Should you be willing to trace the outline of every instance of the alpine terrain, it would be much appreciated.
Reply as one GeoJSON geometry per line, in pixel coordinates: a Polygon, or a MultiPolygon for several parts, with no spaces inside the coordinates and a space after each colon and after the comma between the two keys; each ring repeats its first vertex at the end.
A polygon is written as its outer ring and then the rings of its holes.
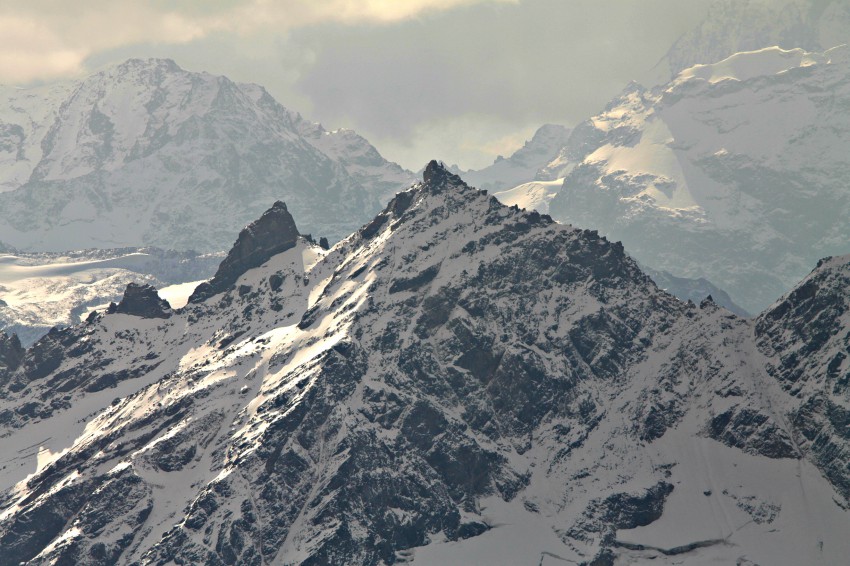
{"type": "Polygon", "coordinates": [[[197,288],[186,306],[176,310],[146,285],[129,285],[122,300],[76,326],[50,333],[26,351],[11,336],[0,340],[0,425],[3,437],[0,564],[619,564],[839,564],[850,554],[848,359],[850,256],[824,260],[800,285],[753,320],[744,320],[710,302],[684,303],[661,291],[616,244],[592,232],[554,223],[548,216],[504,206],[432,161],[422,182],[399,194],[372,221],[327,251],[300,236],[288,206],[279,201],[242,232],[212,279],[197,288]]]}
{"type": "Polygon", "coordinates": [[[705,18],[693,29],[684,34],[675,42],[657,68],[666,72],[661,82],[666,82],[682,71],[695,65],[719,61],[739,52],[758,50],[766,47],[777,46],[786,49],[800,48],[810,51],[823,51],[847,42],[850,37],[850,6],[843,0],[716,0],[710,4],[705,18]]]}
{"type": "Polygon", "coordinates": [[[132,282],[153,285],[161,289],[160,293],[180,306],[199,282],[212,276],[224,254],[199,254],[192,252],[175,252],[152,248],[125,248],[110,250],[88,250],[64,253],[31,253],[11,252],[0,255],[0,330],[17,334],[25,346],[31,344],[55,326],[67,326],[81,322],[93,309],[105,307],[110,302],[120,300],[127,285],[132,282]]]}
{"type": "Polygon", "coordinates": [[[350,130],[328,131],[280,105],[260,85],[234,83],[225,77],[185,71],[170,60],[131,60],[78,81],[25,89],[10,87],[0,89],[0,241],[24,251],[64,251],[70,249],[156,246],[166,249],[212,252],[226,250],[234,234],[276,199],[285,198],[306,231],[337,241],[373,216],[398,187],[413,182],[412,174],[387,161],[364,139],[350,130]]]}
{"type": "Polygon", "coordinates": [[[509,189],[536,179],[537,172],[554,158],[569,139],[570,129],[560,125],[550,124],[545,124],[536,131],[531,140],[526,141],[524,145],[507,158],[500,156],[488,167],[478,170],[461,171],[456,165],[451,168],[452,172],[463,176],[471,185],[493,192],[509,189]]]}
{"type": "Polygon", "coordinates": [[[706,278],[728,292],[734,301],[749,312],[759,312],[798,281],[820,257],[845,253],[850,238],[847,181],[850,176],[850,113],[850,47],[843,46],[821,53],[771,48],[737,54],[715,64],[694,66],[680,73],[672,82],[651,91],[633,83],[600,114],[575,128],[558,157],[539,173],[542,180],[565,179],[552,193],[547,208],[554,218],[578,226],[598,228],[605,236],[623,241],[629,253],[646,265],[687,278],[706,278]]]}

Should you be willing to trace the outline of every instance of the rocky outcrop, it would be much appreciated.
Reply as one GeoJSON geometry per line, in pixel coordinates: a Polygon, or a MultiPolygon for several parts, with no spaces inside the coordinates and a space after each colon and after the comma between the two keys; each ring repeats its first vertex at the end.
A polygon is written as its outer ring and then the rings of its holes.
{"type": "Polygon", "coordinates": [[[217,300],[192,303],[151,325],[129,316],[95,315],[87,324],[52,332],[29,351],[0,402],[0,425],[4,449],[21,455],[3,462],[0,540],[10,550],[0,562],[167,564],[379,564],[480,562],[482,549],[508,564],[546,563],[550,557],[579,564],[636,563],[687,553],[693,563],[771,563],[778,550],[789,564],[841,563],[850,516],[846,502],[847,413],[842,400],[812,370],[841,377],[846,326],[835,304],[818,295],[843,286],[844,261],[821,265],[815,288],[803,285],[790,307],[754,321],[742,319],[708,301],[689,305],[661,291],[619,245],[592,231],[561,225],[544,215],[506,207],[432,161],[424,182],[396,196],[374,222],[326,251],[300,236],[281,203],[245,230],[220,271],[217,300]],[[807,388],[783,390],[787,378],[766,367],[807,343],[806,312],[835,320],[834,337],[810,352],[840,361],[787,366],[807,388]],[[717,516],[736,528],[719,539],[704,532],[717,516]],[[51,430],[46,449],[32,454],[33,430],[51,430]]]}
{"type": "Polygon", "coordinates": [[[195,303],[201,302],[212,296],[223,292],[232,286],[243,273],[252,268],[258,267],[275,255],[294,247],[299,235],[294,219],[283,202],[278,201],[257,220],[242,230],[233,246],[210,281],[199,285],[190,298],[190,302],[195,303]]]}
{"type": "Polygon", "coordinates": [[[4,332],[0,332],[0,384],[4,384],[12,373],[19,367],[24,357],[25,352],[16,334],[9,335],[4,332]]]}
{"type": "Polygon", "coordinates": [[[14,371],[19,366],[24,354],[24,350],[18,338],[14,333],[10,335],[0,331],[0,369],[7,371],[14,371]]]}
{"type": "Polygon", "coordinates": [[[164,299],[160,298],[155,287],[148,285],[141,285],[134,283],[129,283],[125,291],[122,300],[117,305],[115,312],[125,314],[147,318],[168,318],[172,313],[169,303],[164,299]]]}

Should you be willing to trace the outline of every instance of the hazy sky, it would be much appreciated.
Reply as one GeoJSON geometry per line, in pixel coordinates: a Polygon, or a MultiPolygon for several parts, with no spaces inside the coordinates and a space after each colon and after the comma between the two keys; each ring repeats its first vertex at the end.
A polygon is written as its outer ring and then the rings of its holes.
{"type": "Polygon", "coordinates": [[[0,7],[0,82],[19,84],[79,76],[129,57],[171,57],[186,69],[226,75],[235,80],[262,84],[284,105],[330,128],[351,127],[370,139],[385,156],[415,170],[433,157],[468,168],[488,165],[497,154],[510,154],[544,122],[572,125],[598,111],[631,80],[645,77],[679,35],[700,21],[709,0],[75,0],[2,0],[0,7]]]}

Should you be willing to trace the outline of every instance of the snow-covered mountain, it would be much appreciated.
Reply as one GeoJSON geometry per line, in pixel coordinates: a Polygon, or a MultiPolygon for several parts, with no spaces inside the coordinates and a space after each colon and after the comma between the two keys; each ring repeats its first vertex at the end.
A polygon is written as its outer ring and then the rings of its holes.
{"type": "Polygon", "coordinates": [[[365,139],[348,130],[328,131],[278,104],[261,86],[234,83],[225,77],[185,71],[169,60],[131,60],[76,82],[29,89],[0,88],[0,231],[0,241],[25,251],[63,251],[69,249],[150,246],[181,250],[218,251],[227,249],[232,235],[260,214],[271,200],[284,198],[300,218],[305,231],[336,240],[349,233],[383,207],[382,199],[414,181],[412,174],[383,159],[365,139]]]}
{"type": "Polygon", "coordinates": [[[431,162],[421,184],[397,195],[375,219],[327,252],[300,236],[287,207],[279,202],[242,233],[210,283],[198,289],[186,308],[174,310],[149,287],[129,286],[121,303],[73,328],[51,333],[26,352],[11,338],[0,339],[0,424],[3,436],[0,564],[524,564],[839,564],[850,553],[847,399],[850,257],[827,259],[797,288],[754,321],[743,320],[707,301],[698,306],[679,301],[657,288],[617,243],[538,214],[511,209],[431,162]]]}
{"type": "Polygon", "coordinates": [[[29,253],[11,252],[0,256],[0,330],[17,334],[24,345],[29,345],[45,334],[54,326],[69,326],[83,321],[91,310],[121,299],[123,292],[129,283],[142,283],[158,287],[165,296],[178,303],[182,294],[187,298],[198,282],[212,276],[223,257],[219,254],[200,255],[193,252],[174,252],[151,248],[126,248],[110,250],[89,250],[67,253],[29,253]]]}
{"type": "Polygon", "coordinates": [[[694,28],[678,39],[670,49],[659,66],[669,73],[662,82],[695,65],[719,61],[739,52],[752,51],[775,46],[787,49],[801,48],[810,51],[823,51],[850,41],[850,5],[844,0],[720,0],[712,3],[705,18],[694,28]]]}
{"type": "Polygon", "coordinates": [[[538,171],[552,160],[567,141],[571,130],[563,125],[545,124],[538,129],[530,140],[508,158],[500,156],[489,166],[480,170],[461,171],[456,165],[451,168],[452,173],[461,175],[470,185],[494,192],[505,190],[536,179],[538,171]]]}
{"type": "Polygon", "coordinates": [[[850,205],[847,181],[850,176],[850,120],[845,110],[850,104],[850,48],[843,46],[821,54],[774,48],[738,54],[715,64],[691,67],[665,86],[649,91],[633,84],[602,113],[576,128],[567,146],[545,171],[551,178],[565,177],[563,186],[548,206],[553,217],[578,226],[598,228],[602,234],[623,241],[628,251],[644,264],[688,278],[706,278],[726,290],[739,305],[751,312],[759,312],[798,281],[821,256],[843,254],[850,239],[850,205]]]}
{"type": "MultiPolygon", "coordinates": [[[[641,269],[652,278],[657,285],[674,296],[684,301],[691,301],[698,303],[709,297],[719,305],[740,316],[749,316],[748,312],[736,304],[726,292],[704,278],[686,278],[676,276],[666,271],[655,270],[645,265],[641,265],[641,269]]],[[[564,178],[559,178],[552,181],[534,181],[520,185],[508,190],[494,193],[495,197],[503,204],[545,214],[549,214],[549,204],[563,187],[564,178]]],[[[545,168],[540,174],[545,174],[545,168]]]]}

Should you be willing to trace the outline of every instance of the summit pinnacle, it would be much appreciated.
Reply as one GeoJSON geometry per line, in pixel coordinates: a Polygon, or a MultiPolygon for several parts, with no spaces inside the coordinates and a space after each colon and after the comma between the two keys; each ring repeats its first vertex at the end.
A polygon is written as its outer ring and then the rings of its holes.
{"type": "Polygon", "coordinates": [[[299,233],[294,220],[285,203],[278,201],[259,218],[241,231],[236,241],[213,278],[207,283],[201,284],[195,291],[190,299],[192,303],[200,302],[229,288],[247,270],[261,265],[273,256],[295,246],[299,233]]]}

